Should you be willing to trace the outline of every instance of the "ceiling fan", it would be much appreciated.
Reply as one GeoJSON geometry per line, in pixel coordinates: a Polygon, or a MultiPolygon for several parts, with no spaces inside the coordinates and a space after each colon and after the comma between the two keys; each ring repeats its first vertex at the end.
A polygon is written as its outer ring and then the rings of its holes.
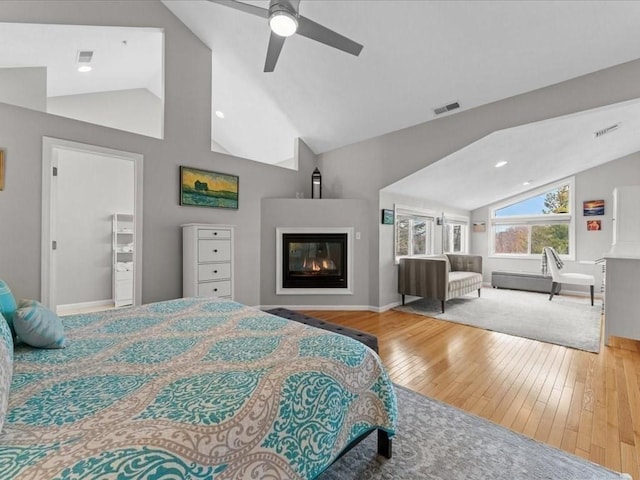
{"type": "Polygon", "coordinates": [[[268,19],[271,30],[264,70],[264,72],[273,72],[286,38],[296,33],[303,36],[353,55],[358,56],[362,49],[362,45],[299,14],[298,9],[300,0],[271,0],[267,9],[235,0],[208,0],[211,2],[223,5],[251,14],[268,19]]]}

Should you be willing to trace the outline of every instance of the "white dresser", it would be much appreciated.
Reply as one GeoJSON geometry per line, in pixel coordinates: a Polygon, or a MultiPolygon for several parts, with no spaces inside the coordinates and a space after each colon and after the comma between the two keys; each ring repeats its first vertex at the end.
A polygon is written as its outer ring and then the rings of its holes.
{"type": "Polygon", "coordinates": [[[183,297],[222,297],[230,299],[234,298],[233,267],[234,263],[233,258],[234,227],[227,225],[203,224],[188,224],[182,225],[183,233],[183,297]]]}

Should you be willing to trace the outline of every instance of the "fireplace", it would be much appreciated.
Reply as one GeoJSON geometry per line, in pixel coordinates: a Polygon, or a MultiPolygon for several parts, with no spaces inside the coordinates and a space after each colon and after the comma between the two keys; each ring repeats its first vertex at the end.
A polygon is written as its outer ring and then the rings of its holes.
{"type": "Polygon", "coordinates": [[[277,294],[352,294],[353,262],[352,228],[277,228],[277,266],[276,270],[277,294]]]}
{"type": "Polygon", "coordinates": [[[283,234],[282,243],[283,250],[282,255],[282,287],[287,288],[347,288],[347,233],[290,233],[283,234]]]}

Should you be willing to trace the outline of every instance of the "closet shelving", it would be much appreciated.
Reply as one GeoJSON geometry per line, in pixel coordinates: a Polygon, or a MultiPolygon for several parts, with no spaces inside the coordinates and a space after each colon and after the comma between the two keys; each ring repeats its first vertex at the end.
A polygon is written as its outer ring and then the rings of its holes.
{"type": "Polygon", "coordinates": [[[114,213],[113,218],[113,299],[115,307],[133,305],[134,265],[134,218],[133,214],[114,213]]]}

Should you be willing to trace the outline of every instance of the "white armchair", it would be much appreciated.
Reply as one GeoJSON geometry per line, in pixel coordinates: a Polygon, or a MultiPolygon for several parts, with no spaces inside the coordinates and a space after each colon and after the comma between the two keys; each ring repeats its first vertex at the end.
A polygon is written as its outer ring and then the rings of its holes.
{"type": "Polygon", "coordinates": [[[594,293],[595,277],[592,275],[577,273],[569,273],[561,272],[559,265],[559,257],[556,251],[551,247],[544,247],[544,251],[546,258],[547,267],[551,273],[552,279],[552,285],[549,300],[551,301],[554,295],[560,288],[560,284],[585,285],[589,285],[590,287],[591,305],[594,306],[594,293]]]}

